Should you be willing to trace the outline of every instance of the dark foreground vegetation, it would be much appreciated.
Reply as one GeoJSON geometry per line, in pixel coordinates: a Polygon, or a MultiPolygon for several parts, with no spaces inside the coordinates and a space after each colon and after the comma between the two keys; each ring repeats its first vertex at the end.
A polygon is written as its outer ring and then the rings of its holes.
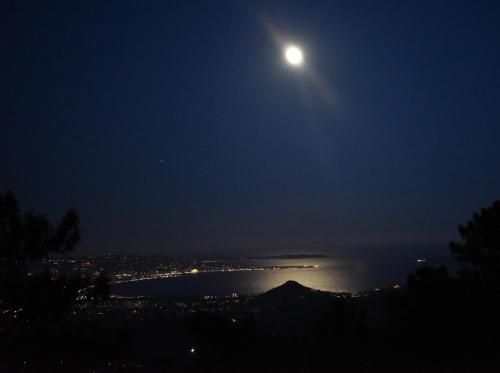
{"type": "Polygon", "coordinates": [[[131,299],[110,299],[108,281],[101,273],[91,278],[76,278],[48,272],[28,273],[30,263],[53,254],[63,254],[74,249],[79,239],[78,215],[71,209],[55,227],[43,215],[21,214],[15,197],[8,193],[0,196],[0,372],[179,372],[183,371],[230,372],[488,372],[500,372],[500,201],[472,216],[472,220],[459,228],[462,242],[450,244],[451,255],[462,265],[457,276],[450,277],[445,268],[420,267],[410,274],[406,286],[354,295],[325,293],[306,288],[294,282],[289,282],[262,295],[229,300],[145,300],[140,309],[129,307],[131,299]],[[190,310],[183,313],[170,312],[176,307],[190,310]]]}

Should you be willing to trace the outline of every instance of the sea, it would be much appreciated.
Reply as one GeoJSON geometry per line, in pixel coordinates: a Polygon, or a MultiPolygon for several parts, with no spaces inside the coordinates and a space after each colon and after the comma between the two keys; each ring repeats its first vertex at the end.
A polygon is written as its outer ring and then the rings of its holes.
{"type": "MultiPolygon", "coordinates": [[[[344,259],[328,257],[294,258],[289,259],[279,258],[254,258],[225,260],[225,265],[234,267],[263,268],[275,267],[277,269],[256,270],[248,271],[202,272],[183,275],[178,277],[140,281],[113,285],[112,294],[123,296],[148,296],[171,297],[194,296],[227,296],[232,294],[247,295],[254,295],[263,293],[290,280],[296,281],[303,285],[314,289],[333,292],[358,292],[391,287],[405,284],[408,274],[416,269],[423,261],[418,262],[419,258],[411,256],[395,257],[389,255],[374,258],[344,259]]],[[[426,265],[437,266],[444,265],[449,268],[454,266],[450,258],[442,258],[438,260],[426,260],[426,265]]]]}

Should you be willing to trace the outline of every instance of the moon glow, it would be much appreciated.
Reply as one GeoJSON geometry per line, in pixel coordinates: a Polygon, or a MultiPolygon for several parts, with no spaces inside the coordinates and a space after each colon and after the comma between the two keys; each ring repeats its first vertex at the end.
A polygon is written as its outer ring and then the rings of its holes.
{"type": "Polygon", "coordinates": [[[303,54],[301,50],[301,49],[296,46],[292,45],[290,45],[285,48],[285,57],[288,63],[292,65],[293,66],[301,66],[303,63],[303,54]]]}

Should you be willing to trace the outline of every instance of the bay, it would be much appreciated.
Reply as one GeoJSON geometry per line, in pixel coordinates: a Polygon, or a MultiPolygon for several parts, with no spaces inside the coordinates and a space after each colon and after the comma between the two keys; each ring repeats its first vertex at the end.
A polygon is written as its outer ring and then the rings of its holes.
{"type": "Polygon", "coordinates": [[[335,259],[327,257],[322,258],[298,259],[247,259],[235,261],[228,261],[224,265],[253,268],[263,268],[276,267],[281,269],[223,272],[202,272],[184,275],[178,277],[140,281],[113,285],[112,294],[126,296],[227,296],[234,293],[242,295],[253,295],[265,292],[290,280],[296,281],[305,286],[319,290],[335,292],[356,292],[370,290],[376,288],[386,288],[398,284],[405,284],[408,273],[415,270],[417,264],[415,259],[399,258],[392,259],[384,258],[359,260],[335,259]]]}

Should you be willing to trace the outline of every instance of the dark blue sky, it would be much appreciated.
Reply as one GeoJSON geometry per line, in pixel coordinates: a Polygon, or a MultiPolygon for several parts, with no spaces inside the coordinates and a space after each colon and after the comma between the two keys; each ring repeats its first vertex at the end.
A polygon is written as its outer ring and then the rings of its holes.
{"type": "Polygon", "coordinates": [[[324,252],[337,253],[348,247],[432,243],[444,245],[456,236],[456,225],[500,196],[500,3],[496,1],[180,1],[63,2],[52,5],[35,5],[14,1],[0,7],[0,124],[1,190],[14,189],[24,206],[47,212],[55,219],[68,207],[75,207],[81,214],[83,238],[79,254],[113,252],[165,253],[324,252]],[[305,69],[292,69],[283,62],[282,52],[264,26],[271,21],[282,37],[305,47],[305,69]],[[312,79],[308,71],[315,71],[318,80],[312,79]]]}

